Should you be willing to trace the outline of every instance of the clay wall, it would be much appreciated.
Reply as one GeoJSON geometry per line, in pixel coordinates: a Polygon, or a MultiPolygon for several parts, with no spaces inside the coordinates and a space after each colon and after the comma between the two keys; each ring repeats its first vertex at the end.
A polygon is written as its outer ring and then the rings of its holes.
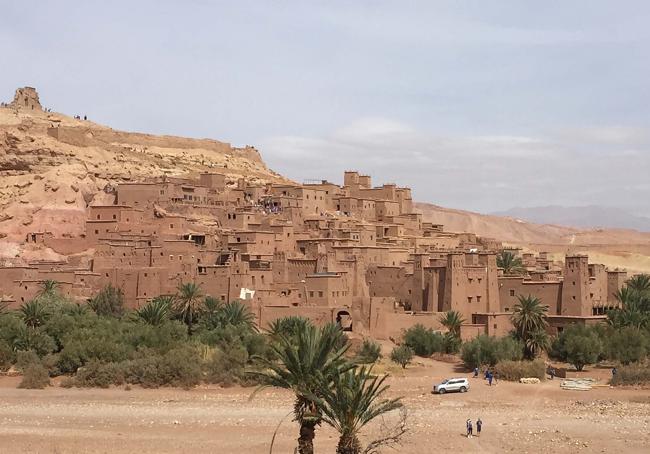
{"type": "Polygon", "coordinates": [[[499,289],[499,297],[500,305],[499,312],[512,312],[518,301],[518,296],[530,296],[539,298],[542,304],[549,306],[548,314],[558,314],[561,307],[562,299],[562,282],[558,281],[553,282],[547,281],[527,281],[522,277],[508,277],[498,277],[499,289]]]}

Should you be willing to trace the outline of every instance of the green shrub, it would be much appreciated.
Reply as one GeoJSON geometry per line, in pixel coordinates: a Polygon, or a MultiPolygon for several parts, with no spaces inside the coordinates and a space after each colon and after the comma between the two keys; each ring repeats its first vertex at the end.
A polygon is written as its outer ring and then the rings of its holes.
{"type": "Polygon", "coordinates": [[[612,377],[611,384],[616,386],[627,385],[650,385],[650,364],[646,363],[638,363],[624,366],[617,368],[617,373],[612,377]]]}
{"type": "Polygon", "coordinates": [[[247,384],[245,368],[249,358],[248,352],[243,345],[236,345],[232,347],[224,350],[216,349],[206,363],[205,369],[206,371],[206,381],[210,383],[216,383],[228,386],[235,384],[242,383],[247,384]]]}
{"type": "Polygon", "coordinates": [[[98,315],[108,317],[121,317],[124,313],[124,296],[123,291],[119,288],[114,287],[110,284],[109,284],[101,290],[97,295],[90,300],[88,304],[93,311],[98,315]]]}
{"type": "Polygon", "coordinates": [[[600,357],[603,351],[603,345],[598,331],[590,327],[582,325],[571,325],[564,330],[555,340],[552,345],[550,355],[556,359],[570,363],[579,371],[583,369],[585,365],[596,363],[600,357]]]}
{"type": "Polygon", "coordinates": [[[83,367],[78,370],[74,381],[75,385],[81,387],[94,387],[107,388],[111,385],[119,385],[124,383],[124,366],[120,363],[102,363],[97,360],[91,360],[83,367]]]}
{"type": "Polygon", "coordinates": [[[404,369],[411,361],[413,357],[414,353],[410,346],[405,345],[395,347],[391,352],[390,357],[392,361],[398,364],[404,369]]]}
{"type": "Polygon", "coordinates": [[[449,354],[455,354],[459,352],[462,344],[462,342],[460,338],[452,333],[449,332],[444,335],[443,342],[443,349],[444,353],[449,354]]]}
{"type": "Polygon", "coordinates": [[[11,366],[14,360],[14,355],[13,351],[10,346],[6,341],[0,339],[0,372],[4,372],[8,370],[11,366]]]}
{"type": "Polygon", "coordinates": [[[16,365],[19,370],[24,372],[28,367],[35,364],[38,365],[42,365],[41,360],[37,354],[34,351],[28,350],[26,351],[20,351],[16,352],[16,365]]]}
{"type": "Polygon", "coordinates": [[[480,335],[470,341],[463,344],[461,350],[461,357],[466,367],[472,369],[476,367],[480,367],[485,364],[493,366],[500,361],[517,361],[523,359],[523,344],[509,336],[498,338],[485,335],[480,335]]]}
{"type": "Polygon", "coordinates": [[[32,389],[42,389],[49,385],[50,381],[47,369],[42,365],[38,363],[31,363],[24,370],[22,379],[18,386],[19,388],[32,389]]]}
{"type": "Polygon", "coordinates": [[[648,355],[649,341],[643,332],[633,327],[625,327],[611,333],[606,340],[606,349],[608,358],[619,361],[625,365],[643,360],[648,355]]]}
{"type": "Polygon", "coordinates": [[[362,364],[368,364],[375,363],[381,356],[381,346],[376,342],[370,339],[366,338],[363,342],[359,350],[355,356],[356,361],[362,364]]]}
{"type": "Polygon", "coordinates": [[[429,357],[435,352],[444,352],[444,336],[440,333],[435,331],[420,324],[416,324],[416,325],[406,330],[403,336],[403,343],[409,347],[416,355],[424,357],[429,357]]]}
{"type": "Polygon", "coordinates": [[[543,360],[539,359],[532,361],[509,361],[507,360],[497,363],[494,368],[500,379],[511,381],[518,381],[522,378],[539,378],[541,381],[545,379],[546,366],[543,360]]]}
{"type": "Polygon", "coordinates": [[[153,388],[161,386],[177,386],[188,388],[195,386],[199,383],[202,377],[201,358],[197,349],[191,346],[186,346],[171,350],[163,355],[151,355],[144,352],[141,357],[126,362],[124,366],[125,382],[133,384],[139,384],[145,387],[153,388]]]}

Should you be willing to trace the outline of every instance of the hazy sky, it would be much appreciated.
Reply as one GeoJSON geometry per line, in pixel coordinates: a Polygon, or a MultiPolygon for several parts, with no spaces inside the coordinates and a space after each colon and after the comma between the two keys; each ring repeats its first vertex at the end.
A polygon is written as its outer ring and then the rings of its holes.
{"type": "Polygon", "coordinates": [[[326,178],[340,183],[345,168],[372,174],[374,184],[391,181],[412,187],[417,200],[489,213],[514,206],[559,205],[620,205],[650,216],[650,1],[392,1],[121,1],[0,1],[0,6],[0,99],[10,100],[16,86],[37,86],[44,105],[68,114],[87,114],[92,119],[119,129],[220,139],[238,145],[256,145],[271,168],[297,180],[326,178]]]}

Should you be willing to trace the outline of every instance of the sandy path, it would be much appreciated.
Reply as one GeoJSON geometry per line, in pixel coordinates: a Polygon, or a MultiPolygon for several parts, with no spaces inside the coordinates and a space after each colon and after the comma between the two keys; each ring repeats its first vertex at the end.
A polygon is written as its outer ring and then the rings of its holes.
{"type": "MultiPolygon", "coordinates": [[[[121,389],[98,390],[51,388],[42,391],[16,389],[17,378],[1,378],[0,383],[0,453],[172,453],[181,452],[204,453],[266,453],[275,426],[291,409],[291,394],[279,391],[265,391],[250,401],[250,389],[234,388],[228,389],[204,388],[188,391],[172,389],[148,390],[135,388],[129,391],[121,389]]],[[[411,430],[406,443],[399,452],[414,453],[441,451],[494,453],[501,452],[531,453],[542,452],[615,452],[635,453],[647,452],[650,445],[650,390],[595,389],[589,392],[565,391],[559,389],[559,380],[538,385],[502,383],[489,388],[482,379],[472,379],[470,393],[435,396],[430,394],[432,380],[457,374],[449,364],[430,361],[403,374],[398,371],[391,379],[391,394],[403,396],[410,413],[409,422],[411,430]],[[479,417],[485,422],[482,437],[464,438],[465,419],[479,417]]],[[[279,430],[274,453],[290,453],[297,433],[296,426],[288,417],[279,430]]],[[[318,430],[315,452],[334,452],[337,436],[331,429],[325,427],[318,430]]],[[[375,424],[364,434],[366,439],[380,428],[375,424]]]]}

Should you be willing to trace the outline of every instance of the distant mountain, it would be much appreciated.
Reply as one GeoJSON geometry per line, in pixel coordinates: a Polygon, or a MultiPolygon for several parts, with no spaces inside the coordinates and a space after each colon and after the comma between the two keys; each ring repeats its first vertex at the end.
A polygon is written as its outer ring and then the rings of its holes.
{"type": "Polygon", "coordinates": [[[650,233],[650,217],[638,216],[619,208],[598,206],[567,207],[559,206],[546,206],[544,207],[517,207],[504,211],[492,213],[493,215],[510,217],[536,223],[561,225],[584,228],[616,228],[631,229],[650,233]]]}

